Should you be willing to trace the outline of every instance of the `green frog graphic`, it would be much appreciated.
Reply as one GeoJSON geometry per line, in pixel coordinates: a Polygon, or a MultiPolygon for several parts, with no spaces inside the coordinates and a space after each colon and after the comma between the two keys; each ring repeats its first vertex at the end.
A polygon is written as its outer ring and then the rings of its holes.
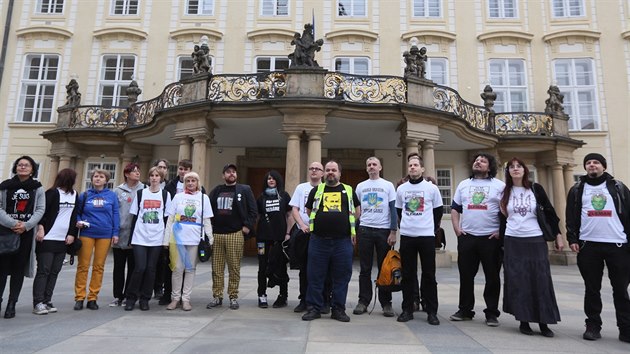
{"type": "Polygon", "coordinates": [[[472,195],[472,203],[478,205],[476,204],[480,204],[484,201],[485,197],[485,193],[484,193],[481,191],[475,191],[472,195]]]}
{"type": "Polygon", "coordinates": [[[191,218],[194,214],[196,210],[196,209],[195,205],[191,204],[188,204],[184,209],[184,214],[187,218],[191,218]]]}
{"type": "Polygon", "coordinates": [[[600,192],[597,192],[599,193],[593,195],[591,198],[591,204],[594,209],[598,211],[603,210],[606,204],[607,199],[605,195],[600,192]]]}

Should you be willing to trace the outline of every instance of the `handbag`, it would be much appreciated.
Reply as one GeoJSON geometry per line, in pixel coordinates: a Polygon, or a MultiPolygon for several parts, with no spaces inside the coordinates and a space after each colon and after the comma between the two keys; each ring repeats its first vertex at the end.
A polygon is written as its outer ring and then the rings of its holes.
{"type": "Polygon", "coordinates": [[[534,193],[536,198],[536,213],[537,219],[539,226],[542,231],[544,240],[548,242],[552,242],[556,240],[556,235],[548,219],[547,209],[539,201],[538,194],[536,190],[535,183],[532,188],[534,189],[534,193]]]}
{"type": "Polygon", "coordinates": [[[203,214],[204,216],[203,207],[204,203],[203,198],[203,193],[202,196],[201,225],[201,235],[200,240],[198,246],[198,257],[200,262],[206,262],[210,259],[212,252],[212,247],[210,244],[208,236],[205,234],[203,222],[203,214]]]}
{"type": "Polygon", "coordinates": [[[18,252],[20,245],[20,235],[14,232],[10,229],[4,227],[0,227],[0,255],[12,254],[18,252]]]}

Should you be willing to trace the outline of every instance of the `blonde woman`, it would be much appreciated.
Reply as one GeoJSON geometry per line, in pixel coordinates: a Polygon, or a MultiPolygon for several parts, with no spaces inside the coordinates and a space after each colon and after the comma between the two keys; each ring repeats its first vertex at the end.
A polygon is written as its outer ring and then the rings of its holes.
{"type": "Polygon", "coordinates": [[[184,192],[176,194],[167,210],[168,220],[162,246],[169,247],[170,267],[172,271],[172,284],[171,303],[167,306],[167,310],[174,310],[181,299],[183,311],[190,311],[192,308],[190,300],[198,257],[198,246],[202,233],[202,229],[209,238],[211,245],[213,241],[211,219],[213,213],[208,196],[202,193],[198,174],[194,172],[188,172],[184,177],[184,192]]]}

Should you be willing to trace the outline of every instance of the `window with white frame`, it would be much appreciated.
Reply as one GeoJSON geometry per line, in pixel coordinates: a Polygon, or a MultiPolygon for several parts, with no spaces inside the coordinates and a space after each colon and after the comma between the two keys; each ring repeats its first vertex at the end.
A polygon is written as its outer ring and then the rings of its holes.
{"type": "Polygon", "coordinates": [[[289,0],[261,0],[261,15],[266,16],[288,16],[289,12],[289,0]]]}
{"type": "Polygon", "coordinates": [[[39,122],[46,123],[52,121],[56,87],[58,76],[60,59],[58,55],[46,54],[31,54],[26,56],[26,60],[21,82],[21,90],[16,121],[23,122],[39,122]]]}
{"type": "Polygon", "coordinates": [[[527,110],[527,88],[525,68],[525,64],[523,60],[517,59],[493,59],[489,61],[489,67],[490,83],[497,96],[494,106],[495,112],[522,112],[527,110]]]}
{"type": "Polygon", "coordinates": [[[448,62],[446,58],[428,58],[426,71],[427,73],[427,78],[439,85],[448,85],[448,62]]]}
{"type": "Polygon", "coordinates": [[[64,0],[38,0],[36,7],[36,12],[42,14],[62,14],[63,12],[64,0]]]}
{"type": "Polygon", "coordinates": [[[135,56],[131,55],[119,55],[107,55],[103,57],[103,61],[101,69],[101,74],[99,84],[99,101],[102,106],[106,108],[110,108],[114,106],[125,106],[128,104],[126,92],[126,89],[133,78],[135,71],[135,56]]]}
{"type": "Polygon", "coordinates": [[[139,0],[112,0],[111,5],[111,12],[110,10],[111,15],[138,15],[139,4],[139,0]]]}
{"type": "Polygon", "coordinates": [[[88,162],[84,181],[84,191],[92,187],[91,180],[92,171],[96,169],[100,169],[108,171],[110,174],[110,178],[106,185],[106,188],[113,189],[115,184],[116,176],[116,168],[117,164],[114,162],[88,162]]]}
{"type": "Polygon", "coordinates": [[[596,130],[600,129],[600,125],[598,117],[598,106],[596,92],[595,74],[592,60],[587,58],[579,59],[560,59],[554,60],[554,76],[560,91],[564,96],[564,111],[570,116],[569,123],[569,129],[576,130],[596,130]]]}
{"type": "Polygon", "coordinates": [[[284,70],[288,68],[290,63],[289,59],[286,57],[257,57],[256,60],[256,72],[268,72],[284,70]]]}
{"type": "Polygon", "coordinates": [[[436,171],[436,177],[437,185],[441,195],[444,207],[444,214],[450,214],[451,209],[452,197],[452,170],[448,169],[438,168],[436,171]]]}
{"type": "Polygon", "coordinates": [[[488,10],[489,18],[501,19],[516,18],[518,17],[517,5],[517,0],[488,0],[488,10]]]}
{"type": "Polygon", "coordinates": [[[440,18],[442,15],[442,11],[441,6],[442,0],[413,0],[413,17],[434,18],[440,18]]]}
{"type": "Polygon", "coordinates": [[[367,0],[338,0],[338,16],[349,17],[363,17],[367,16],[367,0]]]}
{"type": "Polygon", "coordinates": [[[186,15],[204,15],[208,16],[213,15],[214,0],[187,0],[186,9],[186,15]]]}
{"type": "Polygon", "coordinates": [[[335,71],[349,74],[360,75],[369,75],[370,71],[370,65],[369,58],[361,57],[339,57],[335,59],[335,71]]]}
{"type": "Polygon", "coordinates": [[[558,18],[583,17],[585,16],[585,8],[583,0],[552,0],[552,11],[553,17],[558,18]]]}
{"type": "Polygon", "coordinates": [[[193,75],[193,59],[189,56],[180,56],[178,59],[177,77],[178,81],[191,76],[193,75]]]}

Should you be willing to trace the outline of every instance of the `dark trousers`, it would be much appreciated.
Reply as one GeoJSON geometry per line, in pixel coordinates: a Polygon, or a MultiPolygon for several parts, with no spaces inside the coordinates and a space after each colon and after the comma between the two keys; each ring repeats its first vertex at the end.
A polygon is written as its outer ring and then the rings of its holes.
{"type": "Polygon", "coordinates": [[[163,273],[163,295],[160,302],[165,302],[167,303],[171,301],[172,285],[172,272],[170,268],[170,256],[168,248],[163,248],[160,255],[158,262],[158,268],[160,268],[163,273]]]}
{"type": "Polygon", "coordinates": [[[324,305],[324,286],[327,276],[330,274],[332,281],[332,294],[331,305],[333,309],[341,310],[345,310],[345,306],[349,282],[352,274],[352,266],[353,246],[350,238],[324,238],[311,233],[308,254],[308,287],[306,301],[308,308],[320,311],[324,305]]]}
{"type": "Polygon", "coordinates": [[[486,281],[483,295],[486,305],[484,312],[487,316],[493,316],[497,317],[501,314],[498,309],[498,305],[500,293],[500,274],[502,254],[501,253],[501,241],[495,238],[489,239],[489,235],[477,236],[467,234],[458,237],[458,266],[460,277],[459,304],[459,309],[463,311],[467,314],[474,315],[473,311],[475,302],[474,291],[474,280],[479,268],[479,263],[482,266],[486,281]]]}
{"type": "Polygon", "coordinates": [[[430,314],[436,314],[438,309],[438,299],[436,275],[435,250],[435,236],[421,237],[412,237],[401,235],[400,240],[400,250],[402,270],[402,287],[403,295],[402,310],[408,312],[413,312],[413,308],[417,286],[417,275],[418,267],[417,260],[419,254],[420,258],[423,284],[422,295],[426,305],[426,311],[430,314]]]}
{"type": "Polygon", "coordinates": [[[158,258],[156,266],[156,271],[153,289],[156,294],[159,293],[163,292],[164,286],[164,272],[165,274],[164,268],[167,266],[163,264],[161,254],[161,250],[159,255],[158,258]]]}
{"type": "Polygon", "coordinates": [[[601,314],[602,308],[602,302],[600,294],[604,264],[608,270],[608,275],[613,291],[613,300],[616,312],[617,325],[620,332],[626,335],[630,335],[630,301],[628,293],[628,288],[630,280],[630,254],[626,245],[619,245],[612,243],[604,243],[588,241],[581,243],[581,248],[577,256],[577,263],[585,285],[584,310],[586,317],[586,324],[594,325],[601,328],[602,324],[601,314]]]}
{"type": "Polygon", "coordinates": [[[113,270],[113,292],[114,298],[123,299],[127,296],[127,289],[134,266],[133,249],[127,249],[113,248],[114,261],[113,270]],[[125,275],[125,268],[127,268],[127,272],[125,275]]]}
{"type": "MultiPolygon", "coordinates": [[[[258,284],[258,288],[257,290],[258,296],[266,295],[267,283],[267,271],[269,258],[269,254],[272,247],[282,247],[281,242],[267,241],[260,241],[264,243],[264,250],[263,254],[258,253],[258,261],[259,266],[257,276],[258,284]]],[[[279,295],[286,297],[288,296],[288,273],[287,274],[286,266],[283,268],[279,266],[277,274],[284,279],[287,279],[287,281],[284,281],[278,284],[279,288],[280,288],[279,295]]]]}
{"type": "MultiPolygon", "coordinates": [[[[299,294],[298,299],[300,299],[300,302],[306,302],[306,296],[308,288],[308,257],[307,255],[301,264],[299,271],[299,294]]],[[[322,294],[324,301],[325,306],[330,304],[331,290],[332,286],[330,273],[326,279],[324,285],[324,289],[322,294]]],[[[308,253],[308,246],[307,251],[308,253]]]]}
{"type": "MultiPolygon", "coordinates": [[[[374,252],[376,249],[377,267],[377,278],[380,271],[381,265],[390,247],[387,242],[390,231],[389,229],[380,229],[361,226],[358,230],[357,240],[358,244],[358,253],[360,261],[359,290],[359,302],[367,306],[370,304],[373,294],[372,288],[373,284],[371,276],[373,265],[374,252]]],[[[381,305],[390,304],[392,299],[392,292],[378,288],[378,297],[381,305]]]]}
{"type": "Polygon", "coordinates": [[[4,292],[9,275],[11,277],[10,284],[10,288],[8,300],[10,302],[17,302],[23,285],[26,267],[29,262],[32,246],[32,242],[34,235],[32,230],[23,233],[20,237],[20,246],[17,253],[6,255],[0,255],[0,303],[2,300],[2,296],[4,292]]]}
{"type": "Polygon", "coordinates": [[[133,245],[133,251],[134,265],[130,280],[127,285],[127,298],[132,300],[149,301],[152,295],[157,263],[162,247],[160,246],[147,246],[133,245]]]}
{"type": "Polygon", "coordinates": [[[65,252],[39,252],[36,254],[37,260],[37,269],[33,284],[33,305],[40,303],[47,303],[51,302],[53,293],[60,270],[61,271],[65,257],[65,252]]]}

